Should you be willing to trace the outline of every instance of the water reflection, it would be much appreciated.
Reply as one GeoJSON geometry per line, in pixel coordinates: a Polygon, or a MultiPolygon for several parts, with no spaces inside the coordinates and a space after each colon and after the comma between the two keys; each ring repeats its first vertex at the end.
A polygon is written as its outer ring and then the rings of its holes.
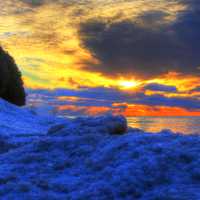
{"type": "Polygon", "coordinates": [[[196,133],[200,133],[200,117],[129,117],[127,118],[129,126],[132,127],[142,129],[145,131],[152,132],[158,132],[162,130],[163,129],[170,129],[175,132],[180,132],[186,134],[196,133]]]}

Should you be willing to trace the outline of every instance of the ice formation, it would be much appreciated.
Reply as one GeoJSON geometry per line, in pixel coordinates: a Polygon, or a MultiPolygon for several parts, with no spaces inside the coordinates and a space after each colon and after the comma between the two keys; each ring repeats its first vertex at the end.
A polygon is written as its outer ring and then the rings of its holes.
{"type": "Polygon", "coordinates": [[[147,133],[137,129],[131,129],[127,130],[126,121],[122,116],[113,116],[91,117],[72,119],[62,119],[40,117],[28,110],[19,108],[0,100],[0,115],[1,119],[0,124],[1,129],[0,146],[0,199],[5,200],[43,200],[41,199],[56,200],[132,200],[136,199],[143,200],[200,200],[200,137],[197,135],[181,135],[175,134],[168,130],[155,134],[147,133]]]}

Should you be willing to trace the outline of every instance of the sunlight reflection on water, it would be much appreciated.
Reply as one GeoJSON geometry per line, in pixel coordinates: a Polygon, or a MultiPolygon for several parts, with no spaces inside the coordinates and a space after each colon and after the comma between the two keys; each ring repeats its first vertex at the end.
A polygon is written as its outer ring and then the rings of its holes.
{"type": "Polygon", "coordinates": [[[130,127],[142,129],[142,130],[150,132],[158,132],[162,130],[163,129],[170,129],[174,132],[184,133],[185,134],[200,133],[200,117],[128,117],[127,119],[130,127]]]}

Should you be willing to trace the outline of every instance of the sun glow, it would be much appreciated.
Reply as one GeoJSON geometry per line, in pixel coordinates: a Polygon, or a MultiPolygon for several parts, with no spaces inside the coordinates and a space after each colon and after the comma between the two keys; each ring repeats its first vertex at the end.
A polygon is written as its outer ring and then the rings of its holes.
{"type": "Polygon", "coordinates": [[[120,80],[119,82],[119,86],[123,89],[127,89],[135,87],[139,85],[139,82],[132,80],[128,81],[124,80],[120,80]]]}

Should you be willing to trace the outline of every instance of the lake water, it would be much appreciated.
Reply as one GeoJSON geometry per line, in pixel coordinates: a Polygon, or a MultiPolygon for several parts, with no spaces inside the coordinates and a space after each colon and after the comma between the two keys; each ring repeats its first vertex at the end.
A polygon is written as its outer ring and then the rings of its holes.
{"type": "Polygon", "coordinates": [[[127,119],[130,127],[142,129],[142,130],[150,132],[158,132],[162,130],[163,129],[170,129],[174,132],[180,132],[186,134],[196,133],[200,133],[200,117],[128,117],[127,119]]]}

